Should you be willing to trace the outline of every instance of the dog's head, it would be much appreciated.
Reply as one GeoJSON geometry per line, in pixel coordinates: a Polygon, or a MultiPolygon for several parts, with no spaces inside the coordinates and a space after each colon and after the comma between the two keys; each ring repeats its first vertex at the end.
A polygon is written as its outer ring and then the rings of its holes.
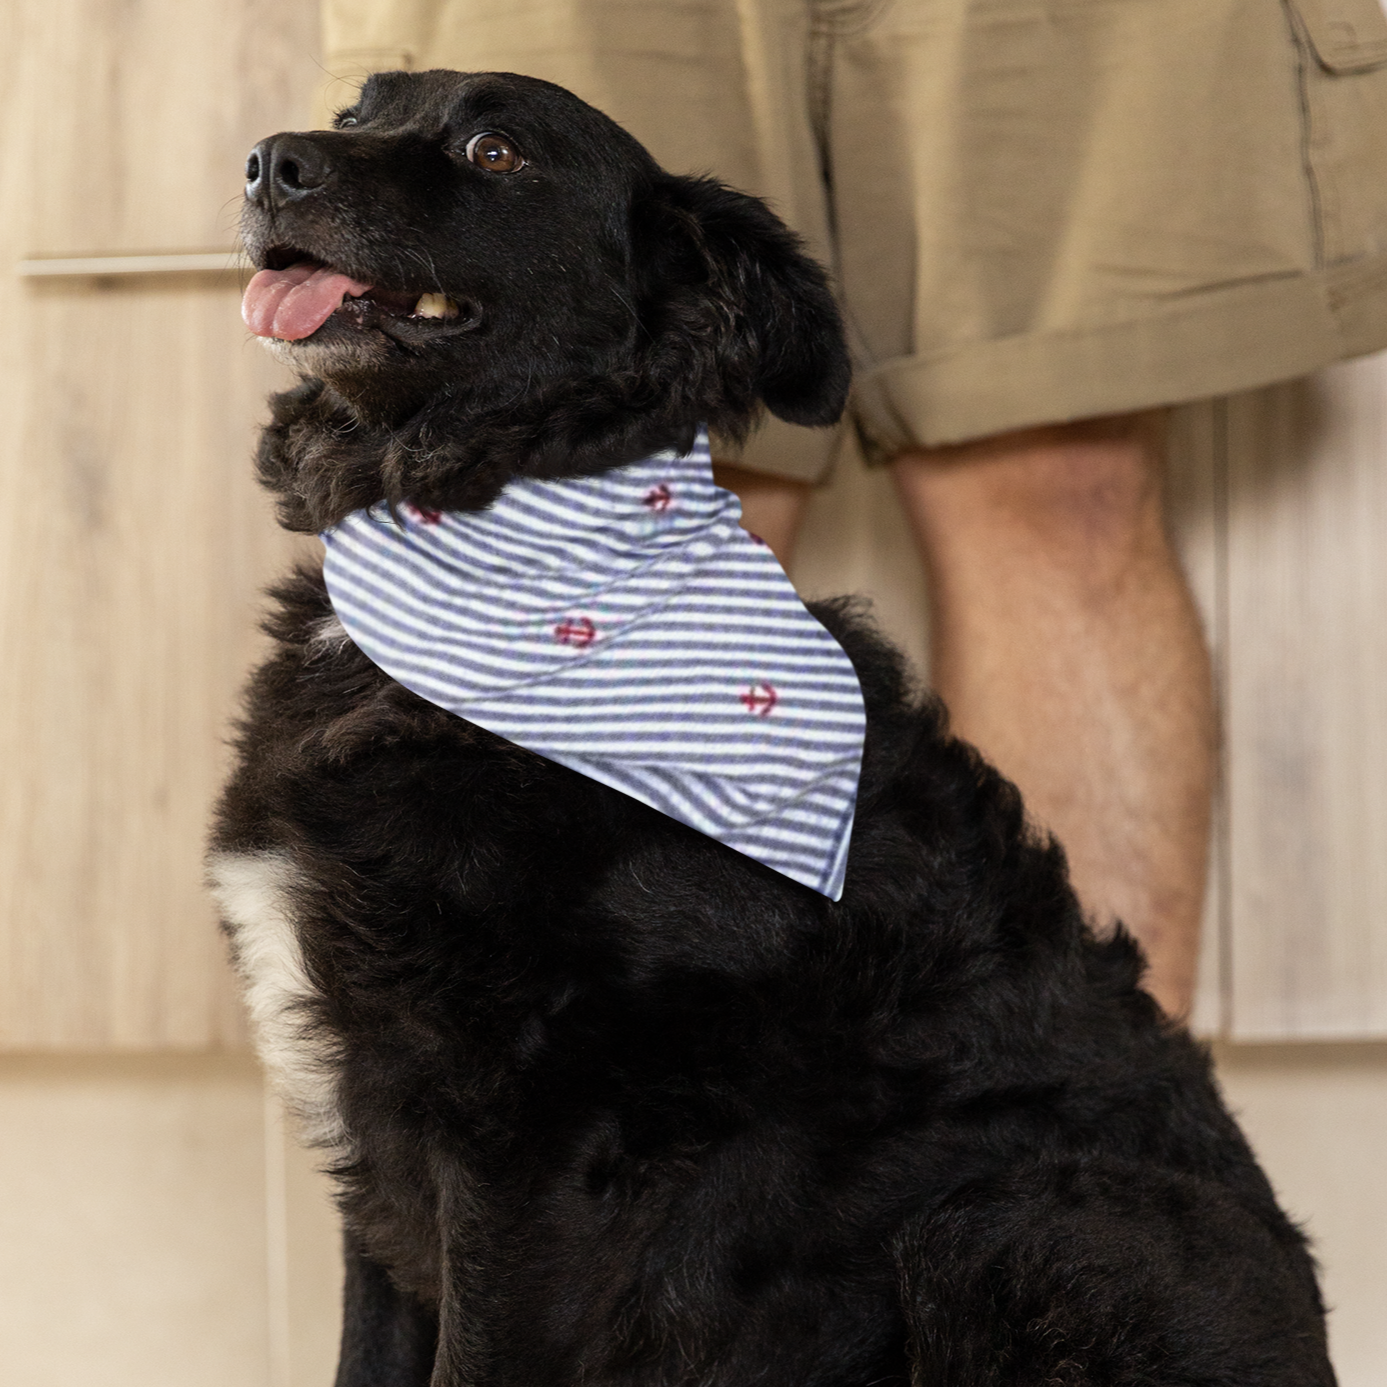
{"type": "Polygon", "coordinates": [[[279,398],[261,453],[262,476],[281,494],[285,523],[312,531],[381,498],[452,510],[486,505],[513,476],[583,475],[690,442],[699,421],[725,436],[744,436],[762,405],[789,422],[821,426],[839,418],[851,374],[841,324],[823,273],[764,203],[707,179],[667,175],[629,133],[561,87],[520,75],[435,72],[374,75],[331,131],[282,134],[264,140],[248,158],[243,238],[258,272],[245,296],[246,322],[306,378],[303,387],[279,398]]]}

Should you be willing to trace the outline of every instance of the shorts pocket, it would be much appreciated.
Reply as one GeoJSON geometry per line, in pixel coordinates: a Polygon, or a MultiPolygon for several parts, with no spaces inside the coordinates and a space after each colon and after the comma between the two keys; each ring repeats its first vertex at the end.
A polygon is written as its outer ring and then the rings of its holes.
{"type": "Polygon", "coordinates": [[[1381,0],[1288,0],[1292,8],[1299,16],[1318,61],[1329,71],[1338,73],[1359,71],[1387,62],[1387,18],[1381,0]]]}

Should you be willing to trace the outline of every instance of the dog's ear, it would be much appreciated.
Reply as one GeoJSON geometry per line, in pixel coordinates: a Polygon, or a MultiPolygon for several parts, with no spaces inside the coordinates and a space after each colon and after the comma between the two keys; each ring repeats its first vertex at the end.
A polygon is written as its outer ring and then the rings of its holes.
{"type": "Polygon", "coordinates": [[[836,422],[845,406],[852,373],[841,318],[822,268],[805,251],[801,241],[759,200],[709,179],[662,175],[634,208],[635,267],[641,287],[642,318],[656,358],[685,358],[679,368],[694,373],[683,381],[681,394],[702,394],[708,402],[703,415],[717,431],[739,435],[749,427],[759,401],[785,421],[818,427],[836,422]]]}

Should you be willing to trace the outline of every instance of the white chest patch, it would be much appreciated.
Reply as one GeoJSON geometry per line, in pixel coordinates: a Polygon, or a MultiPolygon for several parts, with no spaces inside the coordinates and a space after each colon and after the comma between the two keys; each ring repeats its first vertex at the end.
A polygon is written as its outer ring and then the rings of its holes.
{"type": "Polygon", "coordinates": [[[304,1139],[313,1145],[341,1151],[346,1142],[336,1100],[336,1068],[329,1041],[314,1030],[311,1004],[318,995],[305,967],[294,921],[294,888],[300,872],[287,854],[272,851],[248,854],[215,853],[208,861],[208,878],[223,917],[231,928],[235,963],[242,977],[257,1050],[275,1086],[301,1122],[304,1139]]]}

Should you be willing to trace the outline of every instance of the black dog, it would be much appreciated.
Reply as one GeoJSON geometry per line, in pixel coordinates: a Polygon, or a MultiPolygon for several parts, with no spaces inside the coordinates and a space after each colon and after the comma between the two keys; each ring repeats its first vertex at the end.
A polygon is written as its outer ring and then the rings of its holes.
{"type": "MultiPolygon", "coordinates": [[[[911,697],[900,661],[844,603],[817,607],[859,669],[870,725],[845,893],[837,905],[624,796],[451,716],[392,682],[345,638],[317,573],[301,571],[276,592],[276,653],[253,679],[236,773],[219,811],[211,868],[267,1057],[341,1179],[349,1264],[341,1386],[873,1387],[1050,1387],[1321,1387],[1332,1382],[1311,1261],[1213,1088],[1206,1055],[1137,988],[1142,960],[1127,936],[1098,941],[1080,918],[1059,849],[1028,832],[1016,791],[946,732],[938,704],[911,697]]],[[[823,276],[764,205],[709,181],[665,175],[623,130],[561,89],[524,77],[436,72],[375,76],[333,132],[274,136],[250,156],[245,240],[267,277],[247,302],[251,321],[306,378],[274,403],[259,466],[289,528],[314,532],[381,498],[444,510],[484,507],[512,477],[591,474],[691,440],[699,420],[735,436],[763,405],[788,420],[821,425],[840,414],[849,376],[841,332],[823,276]]]]}

